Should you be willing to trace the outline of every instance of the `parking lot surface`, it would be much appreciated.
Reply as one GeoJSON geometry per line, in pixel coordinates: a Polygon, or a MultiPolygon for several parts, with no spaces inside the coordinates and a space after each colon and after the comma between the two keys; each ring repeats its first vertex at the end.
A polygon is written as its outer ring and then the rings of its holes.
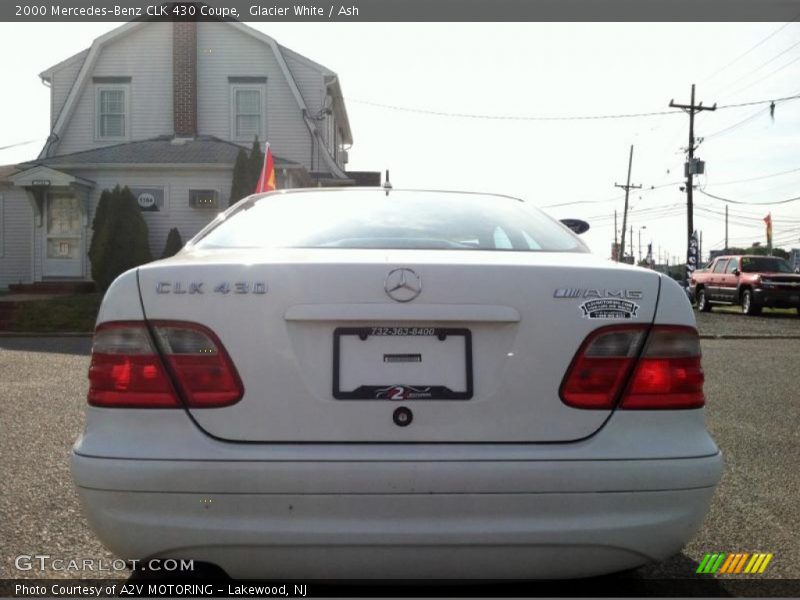
{"type": "MultiPolygon", "coordinates": [[[[703,555],[708,552],[770,552],[776,555],[768,569],[769,577],[800,579],[800,538],[796,519],[800,511],[800,469],[796,468],[800,450],[800,405],[798,401],[797,358],[800,353],[800,340],[703,339],[709,429],[726,456],[725,473],[705,523],[681,554],[661,564],[646,566],[629,575],[635,578],[662,578],[691,579],[703,555]]],[[[70,478],[68,459],[71,446],[81,431],[87,386],[86,374],[90,344],[89,338],[0,338],[0,470],[0,557],[0,578],[78,577],[72,571],[15,570],[14,557],[23,554],[47,554],[55,557],[111,561],[114,557],[95,539],[82,514],[70,478]]],[[[736,319],[734,330],[740,324],[760,323],[762,319],[712,314],[700,318],[736,319]]],[[[794,326],[800,319],[776,319],[775,327],[794,326]]],[[[85,574],[94,577],[119,577],[120,573],[104,572],[85,574]]]]}
{"type": "Polygon", "coordinates": [[[702,313],[695,311],[699,332],[703,335],[750,336],[781,336],[790,335],[800,337],[800,319],[795,311],[772,311],[766,308],[760,316],[749,317],[742,315],[738,307],[721,307],[715,306],[710,313],[702,313]]]}

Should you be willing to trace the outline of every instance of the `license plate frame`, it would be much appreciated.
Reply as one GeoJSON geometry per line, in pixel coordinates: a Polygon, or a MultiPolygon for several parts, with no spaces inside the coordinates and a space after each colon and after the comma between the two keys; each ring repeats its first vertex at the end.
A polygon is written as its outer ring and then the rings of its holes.
{"type": "Polygon", "coordinates": [[[333,368],[332,387],[333,397],[338,400],[354,400],[435,401],[444,400],[465,401],[473,398],[473,371],[472,334],[468,328],[387,326],[366,326],[364,327],[339,327],[334,330],[333,341],[333,368]],[[411,382],[389,382],[383,385],[362,385],[350,391],[340,390],[341,349],[343,336],[358,336],[364,339],[371,336],[384,337],[413,337],[417,336],[436,337],[443,336],[464,336],[464,362],[466,383],[464,391],[455,391],[443,385],[422,385],[411,382]]]}

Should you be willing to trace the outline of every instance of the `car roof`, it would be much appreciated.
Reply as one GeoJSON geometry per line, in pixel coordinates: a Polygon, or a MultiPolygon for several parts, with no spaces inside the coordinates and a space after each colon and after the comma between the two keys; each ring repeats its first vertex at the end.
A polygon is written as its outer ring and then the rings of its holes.
{"type": "Polygon", "coordinates": [[[255,200],[272,195],[281,194],[335,193],[348,192],[369,192],[391,196],[392,194],[415,193],[453,194],[494,197],[498,198],[509,199],[519,202],[526,202],[524,199],[506,194],[478,191],[431,189],[399,188],[373,187],[354,187],[308,188],[297,188],[277,190],[264,193],[251,195],[249,199],[255,200]]]}

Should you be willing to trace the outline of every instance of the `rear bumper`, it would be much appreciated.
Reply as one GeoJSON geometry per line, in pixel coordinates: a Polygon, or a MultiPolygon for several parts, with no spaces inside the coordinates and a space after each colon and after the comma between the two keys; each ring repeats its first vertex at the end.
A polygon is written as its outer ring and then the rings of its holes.
{"type": "Polygon", "coordinates": [[[139,460],[88,457],[75,453],[72,460],[73,475],[89,521],[101,540],[114,552],[124,558],[174,557],[215,563],[237,578],[541,578],[590,576],[633,567],[674,554],[689,540],[704,518],[723,466],[720,453],[696,458],[633,460],[341,460],[319,461],[293,460],[243,461],[139,460]]]}

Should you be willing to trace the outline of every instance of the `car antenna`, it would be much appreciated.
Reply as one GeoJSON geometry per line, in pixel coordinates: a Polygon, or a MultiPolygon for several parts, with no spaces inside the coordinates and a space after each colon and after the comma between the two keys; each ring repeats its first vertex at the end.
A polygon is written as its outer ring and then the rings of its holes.
{"type": "Polygon", "coordinates": [[[385,174],[385,180],[382,186],[386,193],[387,197],[392,189],[392,185],[390,181],[389,171],[390,170],[386,169],[385,174]]]}

